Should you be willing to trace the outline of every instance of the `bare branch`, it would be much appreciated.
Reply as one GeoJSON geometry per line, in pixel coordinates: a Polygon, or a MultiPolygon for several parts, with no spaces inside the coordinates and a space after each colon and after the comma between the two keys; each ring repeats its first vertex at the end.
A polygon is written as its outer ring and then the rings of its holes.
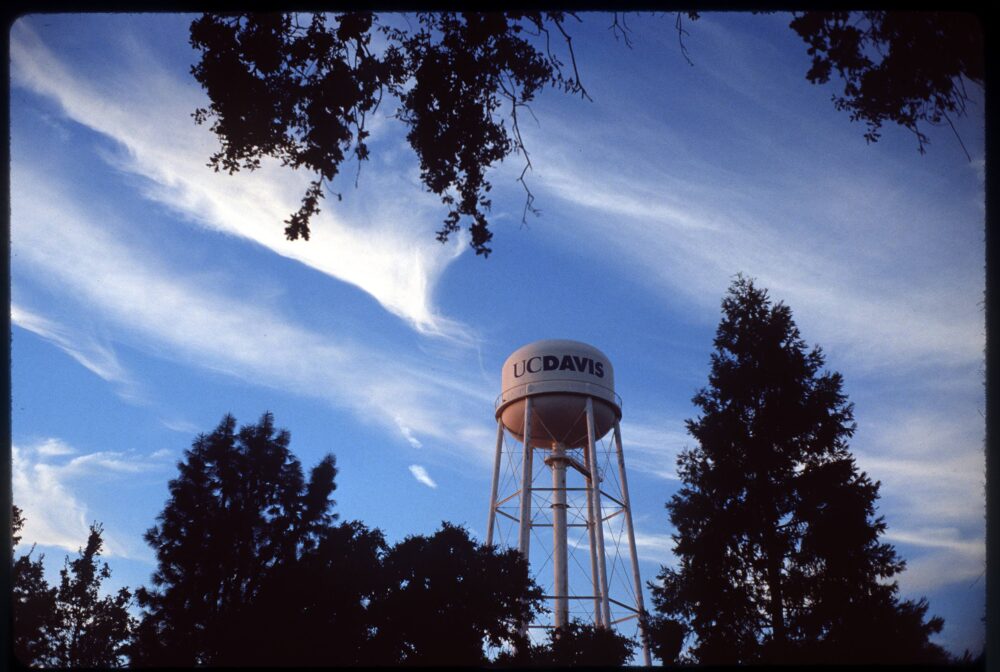
{"type": "Polygon", "coordinates": [[[690,34],[683,28],[682,21],[682,13],[677,11],[675,26],[678,36],[678,41],[682,54],[689,65],[693,66],[694,64],[689,55],[686,47],[682,38],[690,34]]]}
{"type": "Polygon", "coordinates": [[[632,48],[632,42],[629,36],[631,30],[627,25],[625,18],[625,13],[613,12],[613,23],[608,28],[612,33],[617,42],[620,35],[626,46],[630,49],[632,48]]]}

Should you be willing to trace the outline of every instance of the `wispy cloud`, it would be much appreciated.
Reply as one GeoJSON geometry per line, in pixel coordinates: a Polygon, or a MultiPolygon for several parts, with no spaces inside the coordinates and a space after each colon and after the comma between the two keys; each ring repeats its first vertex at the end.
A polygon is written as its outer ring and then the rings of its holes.
{"type": "Polygon", "coordinates": [[[887,531],[883,538],[896,546],[907,562],[906,569],[895,577],[904,595],[915,597],[950,584],[973,582],[984,574],[986,563],[986,548],[984,539],[980,536],[970,536],[956,528],[919,528],[910,530],[899,527],[887,531]]]}
{"type": "MultiPolygon", "coordinates": [[[[964,364],[982,359],[984,346],[983,315],[976,303],[980,299],[962,300],[970,279],[975,287],[978,273],[974,266],[970,276],[931,284],[917,275],[909,256],[894,257],[891,278],[883,261],[868,265],[863,257],[830,254],[821,234],[812,241],[809,229],[797,223],[763,223],[753,211],[736,211],[737,204],[749,200],[753,185],[740,189],[708,179],[699,187],[677,178],[663,166],[650,172],[646,180],[636,181],[586,162],[586,167],[577,163],[549,160],[538,180],[551,195],[580,206],[581,217],[574,222],[574,236],[584,227],[595,249],[615,249],[619,254],[612,256],[630,269],[641,268],[652,284],[701,306],[715,305],[734,273],[742,270],[770,289],[773,297],[792,306],[800,326],[829,349],[834,346],[863,366],[878,368],[898,366],[925,367],[929,364],[964,364]]],[[[854,184],[844,189],[855,201],[871,187],[854,184]]],[[[927,221],[927,215],[914,215],[913,221],[927,221]]],[[[822,213],[826,205],[817,201],[813,206],[822,213]]]]}
{"type": "Polygon", "coordinates": [[[415,479],[422,484],[433,489],[437,488],[437,484],[430,476],[427,471],[422,465],[409,465],[409,470],[415,479]]]}
{"type": "MultiPolygon", "coordinates": [[[[169,358],[329,402],[354,411],[362,420],[379,422],[413,445],[423,443],[416,436],[435,439],[443,446],[466,457],[488,452],[488,442],[474,446],[461,445],[456,437],[478,438],[489,430],[468,419],[481,416],[468,409],[486,407],[493,398],[474,369],[465,372],[414,353],[385,350],[376,345],[360,344],[347,335],[314,332],[285,319],[277,308],[211,289],[215,285],[197,273],[177,271],[151,249],[128,243],[114,234],[116,230],[128,228],[108,217],[95,224],[86,204],[65,202],[56,178],[36,180],[29,166],[20,163],[12,178],[12,237],[19,271],[54,289],[71,285],[76,300],[125,342],[169,358]]],[[[68,352],[82,350],[67,333],[61,342],[68,352]]],[[[52,321],[34,319],[33,324],[48,324],[52,321]]]]}
{"type": "Polygon", "coordinates": [[[396,420],[399,430],[410,445],[415,448],[422,448],[422,444],[414,435],[411,429],[404,423],[402,419],[397,416],[396,420]]]}
{"type": "Polygon", "coordinates": [[[71,455],[77,452],[76,449],[57,438],[48,438],[35,446],[35,450],[41,457],[50,457],[71,455]]]}
{"type": "Polygon", "coordinates": [[[13,303],[11,307],[11,320],[13,324],[38,335],[57,346],[86,368],[108,382],[132,384],[131,378],[119,361],[114,351],[108,344],[99,342],[90,335],[72,334],[70,330],[51,320],[47,319],[13,303]]]}
{"type": "Polygon", "coordinates": [[[204,162],[217,149],[214,137],[206,128],[194,126],[189,114],[206,101],[195,83],[159,66],[155,54],[144,52],[140,42],[125,36],[120,43],[107,45],[122,57],[99,78],[74,76],[73,65],[60,62],[31,28],[29,21],[19,20],[11,30],[12,81],[58,102],[67,117],[119,143],[124,151],[107,158],[124,170],[145,178],[145,195],[172,208],[193,222],[250,240],[368,292],[388,310],[408,321],[417,331],[468,340],[464,326],[441,315],[433,305],[434,288],[443,271],[466,248],[462,235],[445,247],[433,240],[440,213],[435,200],[410,184],[407,176],[381,176],[373,170],[364,179],[376,183],[362,193],[366,203],[349,205],[327,202],[315,222],[309,243],[285,241],[281,222],[297,207],[308,178],[268,162],[258,170],[233,177],[207,169],[204,162]],[[416,197],[408,200],[379,198],[380,194],[411,188],[416,197]]]}
{"type": "Polygon", "coordinates": [[[858,465],[881,483],[881,506],[892,528],[895,524],[905,529],[960,527],[979,543],[983,543],[985,504],[985,457],[983,445],[983,425],[974,409],[966,417],[957,413],[952,417],[928,409],[914,409],[908,412],[886,414],[885,418],[868,420],[854,450],[858,465]]]}
{"type": "MultiPolygon", "coordinates": [[[[170,464],[159,454],[147,455],[106,451],[84,454],[57,438],[48,438],[39,442],[12,446],[12,484],[14,501],[24,512],[25,523],[22,533],[22,543],[56,547],[72,552],[85,545],[92,519],[88,507],[78,494],[78,481],[88,482],[128,478],[135,474],[163,469],[170,464]],[[66,461],[57,460],[70,455],[76,456],[66,461]]],[[[103,536],[106,556],[148,560],[148,552],[132,540],[125,541],[112,529],[106,529],[103,536]]]]}
{"type": "Polygon", "coordinates": [[[673,551],[674,542],[669,534],[661,534],[642,532],[636,529],[635,538],[638,557],[645,561],[654,562],[660,565],[670,567],[675,565],[677,559],[673,551]]]}
{"type": "Polygon", "coordinates": [[[628,470],[637,470],[670,480],[677,480],[675,469],[677,456],[684,447],[691,444],[694,440],[684,431],[682,422],[677,421],[656,425],[628,422],[622,422],[622,441],[628,470]]]}

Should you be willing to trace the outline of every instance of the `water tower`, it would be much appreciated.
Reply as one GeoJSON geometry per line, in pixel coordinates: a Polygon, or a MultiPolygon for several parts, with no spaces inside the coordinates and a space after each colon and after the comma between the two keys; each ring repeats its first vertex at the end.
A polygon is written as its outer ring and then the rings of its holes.
{"type": "Polygon", "coordinates": [[[521,347],[506,359],[502,372],[502,391],[496,403],[497,437],[486,543],[517,547],[530,561],[534,577],[552,604],[552,623],[524,624],[525,628],[544,629],[566,625],[573,617],[601,627],[617,627],[627,634],[626,624],[632,622],[639,636],[645,665],[650,665],[648,642],[642,627],[643,599],[621,439],[621,398],[615,393],[613,367],[601,350],[573,340],[542,340],[521,347]]]}

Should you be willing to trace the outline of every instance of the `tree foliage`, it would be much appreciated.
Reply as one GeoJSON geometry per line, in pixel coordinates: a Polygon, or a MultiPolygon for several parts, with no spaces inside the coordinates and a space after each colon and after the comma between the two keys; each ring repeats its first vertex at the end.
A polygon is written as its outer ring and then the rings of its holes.
{"type": "Polygon", "coordinates": [[[952,125],[952,116],[964,116],[969,98],[965,83],[983,84],[985,73],[983,29],[978,17],[969,13],[868,10],[859,12],[837,11],[798,11],[789,26],[807,42],[812,64],[806,76],[812,83],[825,84],[835,70],[843,81],[843,93],[832,97],[837,109],[849,112],[852,121],[863,121],[868,127],[864,137],[870,142],[878,141],[882,123],[893,122],[915,133],[920,153],[924,153],[928,138],[921,128],[923,123],[952,125]]]}
{"type": "Polygon", "coordinates": [[[387,95],[397,102],[396,117],[407,126],[407,141],[420,160],[422,184],[441,198],[448,211],[437,237],[444,243],[466,220],[476,254],[489,255],[491,235],[486,215],[491,205],[486,170],[521,147],[516,112],[548,84],[585,94],[577,73],[564,74],[562,61],[547,47],[550,28],[564,36],[572,59],[571,42],[563,27],[568,15],[560,12],[456,13],[419,13],[411,31],[380,24],[378,16],[365,12],[346,12],[329,16],[317,12],[307,19],[296,14],[205,14],[191,24],[191,43],[202,55],[191,71],[209,95],[211,104],[194,112],[198,124],[209,120],[222,145],[208,165],[229,172],[260,167],[262,157],[272,157],[293,168],[305,168],[316,176],[305,193],[300,209],[285,220],[288,239],[309,238],[309,219],[319,211],[319,202],[349,154],[361,161],[369,157],[367,120],[387,95]],[[512,127],[505,126],[504,105],[509,111],[512,127]]]}
{"type": "MultiPolygon", "coordinates": [[[[41,556],[36,560],[30,559],[34,548],[13,561],[12,584],[13,654],[20,662],[29,666],[103,668],[120,667],[123,663],[134,622],[128,611],[131,595],[128,589],[122,588],[115,594],[101,595],[101,584],[112,575],[108,566],[98,560],[103,544],[102,527],[95,523],[90,529],[86,546],[80,549],[78,557],[72,560],[67,557],[61,570],[59,586],[51,587],[45,579],[41,556]]],[[[12,519],[13,540],[15,547],[21,538],[17,535],[24,523],[20,509],[14,505],[12,519]]]]}
{"type": "MultiPolygon", "coordinates": [[[[319,546],[324,533],[336,517],[331,511],[336,469],[333,455],[327,455],[311,470],[309,482],[305,480],[300,462],[289,452],[289,432],[275,429],[272,415],[265,413],[257,424],[242,426],[237,433],[235,419],[227,414],[212,433],[198,436],[179,465],[179,476],[169,482],[170,498],[145,538],[157,555],[158,567],[152,577],[153,588],[137,590],[138,601],[146,610],[136,641],[133,662],[141,664],[193,665],[241,664],[246,654],[245,641],[246,609],[259,598],[265,582],[319,546]]],[[[280,612],[272,613],[266,622],[280,626],[287,614],[280,612]]]]}
{"type": "Polygon", "coordinates": [[[472,666],[485,664],[484,645],[497,647],[515,642],[520,623],[531,619],[541,607],[542,591],[530,578],[528,564],[516,549],[501,550],[476,544],[464,529],[445,522],[439,531],[430,537],[410,536],[394,546],[384,558],[386,581],[384,592],[372,603],[372,622],[376,628],[374,643],[379,656],[373,663],[387,665],[401,664],[427,666],[457,665],[472,666]]]}
{"type": "Polygon", "coordinates": [[[599,627],[574,619],[564,627],[549,629],[546,642],[533,643],[525,636],[519,636],[514,646],[500,652],[492,664],[498,667],[587,667],[604,668],[625,666],[634,656],[635,640],[624,636],[612,629],[599,627]]]}
{"type": "MultiPolygon", "coordinates": [[[[579,17],[569,12],[419,12],[407,29],[385,24],[380,16],[365,12],[297,14],[205,14],[191,23],[190,42],[201,55],[191,72],[208,94],[211,104],[194,112],[197,123],[210,123],[222,146],[210,159],[209,166],[231,173],[258,168],[266,156],[313,175],[298,210],[285,219],[287,239],[310,238],[310,222],[347,157],[365,161],[370,155],[368,121],[387,97],[396,105],[394,116],[406,126],[408,143],[419,159],[423,186],[440,198],[447,212],[437,236],[443,243],[466,223],[474,251],[487,257],[491,250],[489,169],[516,152],[526,161],[519,180],[527,191],[525,212],[536,212],[523,176],[531,164],[519,132],[519,113],[547,86],[589,98],[578,73],[570,28],[579,17]]],[[[844,94],[833,97],[836,108],[867,124],[866,140],[877,142],[883,122],[894,122],[915,133],[921,153],[928,141],[922,123],[938,124],[966,113],[966,82],[984,82],[983,32],[976,15],[944,12],[864,11],[801,11],[793,13],[790,27],[806,41],[813,62],[805,77],[815,84],[827,83],[834,71],[844,80],[844,94]]],[[[683,18],[698,19],[698,12],[678,13],[675,25],[685,59],[683,18]]],[[[610,28],[629,43],[629,26],[615,14],[610,28]]]]}
{"type": "Polygon", "coordinates": [[[723,316],[716,334],[708,384],[692,400],[702,413],[686,425],[698,444],[678,456],[678,472],[683,485],[668,503],[679,566],[662,569],[652,595],[661,620],[651,630],[673,640],[657,642],[664,651],[676,650],[679,630],[693,635],[692,655],[701,663],[802,662],[880,663],[885,662],[942,662],[947,659],[942,649],[927,640],[944,625],[940,617],[925,621],[926,602],[899,602],[894,576],[906,567],[891,545],[878,541],[887,524],[874,514],[879,485],[858,469],[846,443],[855,430],[852,404],[846,399],[840,374],[823,370],[825,359],[819,347],[808,349],[786,305],[774,302],[750,280],[738,276],[722,303],[723,316]]]}
{"type": "Polygon", "coordinates": [[[20,541],[19,532],[25,523],[21,510],[14,504],[12,511],[12,571],[11,576],[12,598],[12,631],[13,653],[16,659],[27,665],[40,665],[52,660],[54,656],[54,638],[57,630],[56,617],[56,589],[50,587],[44,576],[43,555],[33,560],[34,545],[28,552],[14,558],[13,551],[20,541]]]}
{"type": "Polygon", "coordinates": [[[127,588],[121,588],[117,593],[101,596],[100,587],[104,580],[111,577],[109,565],[98,561],[103,545],[102,528],[98,523],[91,526],[86,546],[80,549],[78,557],[72,560],[67,558],[60,572],[60,581],[56,595],[56,612],[58,632],[55,643],[55,664],[60,667],[87,668],[117,667],[123,664],[134,621],[127,609],[133,597],[127,588]]]}
{"type": "Polygon", "coordinates": [[[289,450],[289,433],[275,428],[272,415],[266,413],[257,424],[237,428],[235,419],[227,415],[211,434],[198,436],[179,465],[179,476],[170,482],[170,498],[146,538],[156,551],[158,562],[152,590],[140,589],[137,596],[145,612],[134,639],[132,663],[137,666],[256,666],[261,665],[482,664],[484,643],[505,643],[516,630],[517,620],[536,611],[541,593],[530,579],[526,562],[515,552],[504,553],[474,544],[464,529],[446,524],[432,537],[412,536],[390,548],[381,533],[355,521],[336,524],[331,497],[337,472],[332,454],[323,458],[305,481],[300,463],[289,450]]]}

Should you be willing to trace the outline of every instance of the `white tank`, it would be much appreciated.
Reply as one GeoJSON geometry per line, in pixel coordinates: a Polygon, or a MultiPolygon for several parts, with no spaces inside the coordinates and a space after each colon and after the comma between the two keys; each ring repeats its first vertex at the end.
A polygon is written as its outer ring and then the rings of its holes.
{"type": "Polygon", "coordinates": [[[523,442],[525,401],[530,396],[532,400],[531,443],[532,447],[548,447],[559,442],[570,448],[587,445],[587,432],[585,408],[587,396],[593,399],[595,427],[595,441],[605,435],[621,417],[620,400],[614,391],[614,375],[610,361],[600,350],[579,341],[552,339],[537,341],[521,347],[506,359],[502,372],[502,391],[497,403],[496,416],[516,439],[523,442]]]}

